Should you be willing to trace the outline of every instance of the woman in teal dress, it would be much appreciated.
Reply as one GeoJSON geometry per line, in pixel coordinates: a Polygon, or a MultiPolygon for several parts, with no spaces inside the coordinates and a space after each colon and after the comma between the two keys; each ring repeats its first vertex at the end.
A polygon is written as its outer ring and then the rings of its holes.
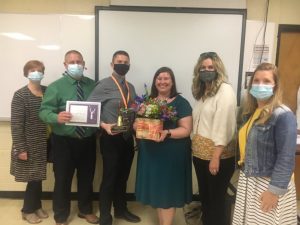
{"type": "Polygon", "coordinates": [[[139,149],[137,166],[136,189],[136,199],[144,204],[157,208],[159,223],[161,225],[171,225],[175,214],[175,209],[182,207],[187,203],[191,202],[192,198],[192,177],[191,154],[191,144],[189,136],[192,128],[192,109],[188,101],[177,92],[174,74],[170,68],[162,67],[155,74],[153,80],[150,97],[162,100],[166,100],[169,106],[175,107],[177,114],[177,121],[168,120],[164,122],[164,128],[161,132],[160,139],[157,141],[146,140],[144,139],[138,140],[139,149]]]}

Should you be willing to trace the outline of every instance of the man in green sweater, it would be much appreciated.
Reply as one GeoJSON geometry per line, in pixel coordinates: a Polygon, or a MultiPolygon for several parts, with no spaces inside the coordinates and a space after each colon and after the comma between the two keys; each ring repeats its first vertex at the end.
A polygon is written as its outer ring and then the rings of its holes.
{"type": "Polygon", "coordinates": [[[55,181],[53,197],[53,208],[56,225],[66,225],[70,212],[70,199],[72,180],[75,170],[77,175],[77,187],[78,205],[79,211],[78,216],[86,219],[88,223],[97,224],[99,220],[93,213],[92,205],[93,183],[96,157],[95,128],[70,126],[64,124],[70,121],[72,116],[70,112],[66,112],[66,103],[68,100],[75,101],[85,101],[95,86],[95,82],[89,78],[83,76],[83,72],[85,64],[81,53],[75,50],[70,50],[65,55],[64,65],[66,69],[61,78],[55,81],[48,86],[41,105],[39,116],[45,122],[51,125],[52,129],[52,133],[51,138],[53,154],[53,165],[55,181]]]}

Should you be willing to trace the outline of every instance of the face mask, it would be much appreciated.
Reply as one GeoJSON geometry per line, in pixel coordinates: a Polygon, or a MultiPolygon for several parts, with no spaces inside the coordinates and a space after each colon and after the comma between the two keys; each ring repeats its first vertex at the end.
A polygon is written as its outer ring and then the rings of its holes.
{"type": "Polygon", "coordinates": [[[114,64],[114,68],[113,68],[115,72],[119,75],[124,76],[129,70],[129,68],[130,66],[126,64],[114,64]]]}
{"type": "Polygon", "coordinates": [[[68,66],[67,70],[69,74],[70,75],[74,78],[77,79],[82,77],[83,75],[83,71],[84,69],[82,65],[78,64],[68,64],[68,66]]]}
{"type": "Polygon", "coordinates": [[[208,71],[204,70],[206,71],[200,71],[200,80],[204,82],[210,82],[216,79],[217,75],[216,71],[208,71]]]}
{"type": "Polygon", "coordinates": [[[273,94],[273,85],[261,85],[253,84],[250,90],[250,94],[255,98],[258,100],[266,100],[270,98],[273,94]]]}
{"type": "Polygon", "coordinates": [[[44,77],[44,74],[43,73],[38,71],[33,71],[35,72],[29,72],[27,78],[32,81],[36,82],[40,82],[44,77]]]}

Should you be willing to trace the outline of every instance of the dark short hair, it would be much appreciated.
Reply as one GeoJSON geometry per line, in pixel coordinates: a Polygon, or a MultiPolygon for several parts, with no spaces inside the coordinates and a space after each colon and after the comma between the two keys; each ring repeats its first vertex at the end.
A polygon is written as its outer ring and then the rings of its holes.
{"type": "Polygon", "coordinates": [[[113,62],[117,55],[122,55],[127,56],[130,60],[129,54],[125,51],[123,50],[119,50],[117,51],[113,54],[112,61],[113,62]]]}
{"type": "Polygon", "coordinates": [[[173,84],[171,88],[170,98],[174,97],[179,94],[177,91],[175,78],[174,73],[171,68],[167,67],[160,67],[156,72],[153,78],[151,89],[151,92],[150,97],[153,98],[157,97],[158,95],[158,91],[155,85],[155,82],[157,78],[160,74],[165,72],[169,74],[171,78],[173,84]]]}
{"type": "Polygon", "coordinates": [[[32,60],[28,61],[24,66],[23,69],[23,73],[26,78],[28,75],[29,70],[33,69],[34,68],[41,68],[43,73],[44,73],[45,67],[43,63],[43,62],[36,60],[32,60]]]}

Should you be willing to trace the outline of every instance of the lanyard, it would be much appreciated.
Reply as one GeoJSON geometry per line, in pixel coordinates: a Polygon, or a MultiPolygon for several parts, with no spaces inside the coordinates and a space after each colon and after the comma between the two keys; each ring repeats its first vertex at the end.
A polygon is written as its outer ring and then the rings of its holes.
{"type": "Polygon", "coordinates": [[[128,105],[130,97],[130,90],[127,82],[125,79],[125,84],[127,88],[128,91],[127,96],[127,101],[126,101],[124,93],[122,89],[117,81],[114,76],[111,76],[113,80],[117,86],[122,97],[124,105],[127,110],[128,106],[128,105]]]}

